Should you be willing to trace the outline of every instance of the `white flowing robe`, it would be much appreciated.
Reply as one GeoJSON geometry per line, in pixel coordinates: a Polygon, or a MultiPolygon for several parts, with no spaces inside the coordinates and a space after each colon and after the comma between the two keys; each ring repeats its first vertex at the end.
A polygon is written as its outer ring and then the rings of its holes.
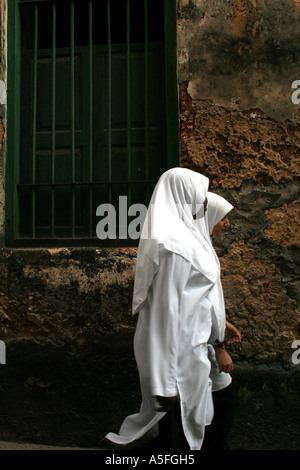
{"type": "Polygon", "coordinates": [[[223,340],[225,327],[225,311],[222,287],[220,282],[217,257],[212,247],[205,220],[197,228],[193,217],[203,205],[208,187],[208,179],[202,175],[184,168],[170,169],[162,175],[153,193],[142,232],[138,252],[133,301],[133,313],[139,313],[139,317],[134,342],[134,348],[140,376],[142,399],[140,412],[126,418],[121,426],[119,434],[109,433],[106,438],[116,443],[126,444],[139,438],[149,431],[152,435],[158,430],[156,425],[165,413],[155,411],[154,395],[169,396],[178,396],[180,402],[183,428],[187,440],[192,450],[200,449],[203,441],[205,426],[211,422],[213,414],[210,373],[210,364],[207,354],[207,343],[209,338],[223,340]]]}
{"type": "Polygon", "coordinates": [[[212,303],[209,298],[213,285],[203,275],[194,269],[190,262],[175,253],[164,251],[160,255],[160,267],[150,288],[147,303],[140,312],[134,339],[134,348],[139,371],[143,403],[139,413],[127,417],[123,423],[118,434],[109,433],[106,437],[115,443],[126,444],[141,437],[154,426],[165,413],[155,411],[156,406],[153,395],[168,396],[179,396],[183,427],[185,435],[191,449],[200,450],[203,441],[205,426],[211,422],[213,414],[210,373],[210,362],[207,355],[207,342],[210,338],[214,320],[212,303]]]}

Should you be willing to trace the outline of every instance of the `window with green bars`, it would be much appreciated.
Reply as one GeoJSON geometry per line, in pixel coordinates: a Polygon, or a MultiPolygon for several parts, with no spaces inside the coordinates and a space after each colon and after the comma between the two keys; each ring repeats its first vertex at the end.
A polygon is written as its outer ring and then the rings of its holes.
{"type": "Polygon", "coordinates": [[[96,240],[97,207],[107,202],[116,208],[118,221],[119,196],[126,196],[128,207],[136,203],[147,205],[156,181],[167,168],[178,165],[178,127],[176,69],[176,0],[94,0],[16,1],[10,3],[8,14],[8,127],[6,237],[7,244],[46,243],[64,241],[96,240]]]}

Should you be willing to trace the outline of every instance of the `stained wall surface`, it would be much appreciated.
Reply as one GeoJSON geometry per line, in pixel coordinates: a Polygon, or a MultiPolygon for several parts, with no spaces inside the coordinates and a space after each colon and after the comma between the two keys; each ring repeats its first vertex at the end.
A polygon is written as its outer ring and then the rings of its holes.
{"type": "Polygon", "coordinates": [[[182,164],[203,173],[210,178],[210,188],[227,198],[236,207],[230,215],[231,231],[221,239],[214,242],[221,257],[223,280],[229,318],[238,323],[243,333],[243,347],[238,355],[257,361],[290,356],[291,343],[299,337],[299,224],[300,106],[292,101],[292,83],[299,77],[300,55],[299,35],[300,3],[292,1],[236,1],[216,2],[197,0],[178,2],[178,78],[180,90],[181,154],[182,164]]]}
{"type": "MultiPolygon", "coordinates": [[[[300,449],[299,365],[292,362],[293,345],[300,335],[299,294],[299,193],[300,106],[292,102],[292,84],[300,75],[300,3],[292,0],[229,0],[220,2],[196,0],[177,0],[178,79],[181,165],[199,171],[210,178],[210,189],[224,196],[235,206],[230,217],[231,228],[227,234],[214,242],[222,267],[222,276],[228,319],[240,329],[243,340],[239,346],[228,345],[235,363],[234,379],[240,396],[240,411],[229,442],[232,449],[300,449]]],[[[5,204],[6,115],[3,107],[0,122],[0,226],[1,240],[0,263],[0,339],[6,343],[6,365],[1,366],[0,391],[0,438],[51,444],[97,446],[106,432],[117,429],[126,415],[137,411],[140,405],[139,383],[132,347],[136,319],[131,317],[131,302],[136,256],[136,248],[103,249],[99,247],[79,248],[10,249],[4,246],[5,204]]],[[[6,81],[6,2],[1,1],[1,61],[2,79],[6,81]]]]}
{"type": "Polygon", "coordinates": [[[213,240],[222,265],[222,276],[228,319],[239,328],[243,339],[239,347],[229,346],[230,352],[235,361],[234,381],[238,386],[240,402],[239,414],[231,435],[231,445],[237,449],[287,449],[300,447],[300,428],[299,395],[296,384],[299,379],[299,365],[293,354],[299,345],[300,324],[299,307],[299,220],[300,108],[294,87],[299,84],[300,50],[299,35],[300,3],[295,1],[273,1],[237,0],[218,2],[200,0],[188,1],[180,0],[178,4],[178,76],[180,99],[180,137],[182,165],[203,173],[210,178],[210,188],[230,201],[235,206],[230,215],[231,229],[220,239],[213,240]],[[280,428],[281,432],[275,436],[271,426],[280,428]]]}

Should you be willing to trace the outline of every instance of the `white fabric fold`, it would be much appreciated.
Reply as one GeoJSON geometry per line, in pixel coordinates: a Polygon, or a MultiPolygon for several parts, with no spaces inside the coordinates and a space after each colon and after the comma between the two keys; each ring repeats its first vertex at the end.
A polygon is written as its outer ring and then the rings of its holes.
{"type": "Polygon", "coordinates": [[[123,423],[118,434],[110,433],[106,436],[109,440],[121,444],[127,444],[147,433],[156,433],[157,423],[165,415],[155,411],[154,395],[170,396],[177,395],[180,402],[183,426],[186,437],[191,449],[201,449],[206,425],[211,422],[213,414],[210,373],[210,363],[207,352],[207,344],[212,332],[217,339],[223,340],[225,328],[225,312],[222,288],[219,277],[220,272],[218,259],[211,243],[207,222],[204,216],[203,206],[207,193],[209,180],[204,176],[185,168],[177,168],[166,171],[161,177],[156,186],[151,199],[142,231],[138,251],[133,298],[133,314],[140,313],[134,339],[134,349],[139,372],[142,395],[142,404],[139,413],[128,416],[123,423]],[[200,218],[196,226],[195,215],[200,218]]]}
{"type": "Polygon", "coordinates": [[[134,350],[139,372],[142,397],[140,412],[126,417],[117,434],[109,433],[106,438],[116,443],[125,445],[147,434],[153,438],[157,430],[157,423],[166,413],[156,412],[154,395],[169,396],[177,395],[180,402],[183,426],[187,440],[191,449],[201,449],[206,425],[210,424],[213,416],[213,409],[211,393],[210,364],[207,355],[207,342],[210,336],[212,325],[211,304],[206,297],[212,286],[211,282],[193,268],[189,262],[179,255],[163,249],[160,253],[160,267],[149,290],[147,301],[139,315],[134,341],[134,350]]]}
{"type": "Polygon", "coordinates": [[[138,250],[133,298],[133,314],[137,313],[142,307],[147,297],[148,290],[159,265],[159,251],[161,247],[182,256],[190,262],[196,269],[214,283],[216,279],[215,263],[211,253],[211,248],[204,236],[197,230],[193,217],[203,206],[208,188],[209,182],[208,178],[198,173],[185,168],[173,168],[162,175],[159,180],[152,195],[142,231],[138,250]]]}

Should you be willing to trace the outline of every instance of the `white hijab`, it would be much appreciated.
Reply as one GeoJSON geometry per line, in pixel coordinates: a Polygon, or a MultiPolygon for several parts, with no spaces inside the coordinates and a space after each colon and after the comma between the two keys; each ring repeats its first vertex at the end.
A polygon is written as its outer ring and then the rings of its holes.
{"type": "Polygon", "coordinates": [[[209,234],[212,235],[213,230],[214,226],[224,218],[234,207],[225,199],[221,196],[214,193],[208,192],[207,197],[208,200],[206,217],[208,221],[209,234]]]}
{"type": "Polygon", "coordinates": [[[221,280],[221,272],[219,259],[211,243],[211,236],[214,226],[228,214],[234,207],[224,198],[214,193],[207,192],[207,209],[204,217],[197,218],[196,225],[199,231],[203,233],[204,231],[209,234],[209,242],[217,268],[218,273],[214,287],[211,292],[210,299],[213,305],[214,313],[218,327],[218,331],[214,331],[212,335],[212,342],[216,339],[222,342],[225,332],[225,325],[224,321],[225,317],[225,306],[223,290],[221,280]]]}
{"type": "Polygon", "coordinates": [[[183,168],[174,168],[165,172],[160,178],[154,190],[149,206],[142,231],[138,250],[133,298],[133,314],[141,310],[146,299],[148,291],[159,265],[159,255],[161,250],[165,249],[180,255],[190,262],[195,268],[214,284],[218,276],[218,268],[207,230],[203,225],[198,231],[193,217],[203,206],[208,188],[209,182],[208,178],[194,171],[183,168]]]}

